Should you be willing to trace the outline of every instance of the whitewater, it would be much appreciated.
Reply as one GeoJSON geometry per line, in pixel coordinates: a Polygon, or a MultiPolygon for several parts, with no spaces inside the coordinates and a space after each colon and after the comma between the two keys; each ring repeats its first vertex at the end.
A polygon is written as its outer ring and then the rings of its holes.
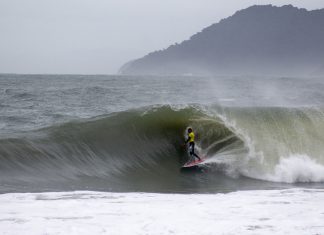
{"type": "Polygon", "coordinates": [[[324,190],[312,190],[290,189],[289,190],[253,191],[235,192],[227,194],[207,194],[199,195],[136,193],[116,193],[83,191],[58,193],[10,194],[0,196],[1,209],[0,226],[1,231],[8,231],[3,234],[18,234],[22,235],[37,234],[71,234],[75,235],[98,234],[185,234],[189,235],[204,234],[323,234],[324,204],[323,200],[324,190]]]}
{"type": "Polygon", "coordinates": [[[259,76],[224,77],[160,76],[56,75],[28,75],[0,74],[0,234],[235,234],[324,234],[323,216],[324,188],[324,98],[322,94],[324,83],[321,78],[282,78],[259,76]],[[188,159],[187,150],[182,146],[188,126],[195,130],[197,151],[207,159],[200,168],[182,172],[181,167],[188,159]]]}

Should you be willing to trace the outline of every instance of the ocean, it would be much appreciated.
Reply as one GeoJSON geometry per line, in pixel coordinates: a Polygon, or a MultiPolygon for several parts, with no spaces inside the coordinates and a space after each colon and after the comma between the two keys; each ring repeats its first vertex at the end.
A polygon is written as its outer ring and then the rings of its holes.
{"type": "Polygon", "coordinates": [[[299,78],[256,76],[216,77],[168,76],[73,75],[28,75],[0,74],[0,234],[198,234],[324,234],[324,93],[324,81],[320,78],[299,78]],[[187,127],[192,127],[195,132],[197,152],[208,159],[197,169],[184,171],[179,168],[188,160],[188,152],[183,146],[187,127]],[[126,220],[128,228],[122,227],[126,220]]]}

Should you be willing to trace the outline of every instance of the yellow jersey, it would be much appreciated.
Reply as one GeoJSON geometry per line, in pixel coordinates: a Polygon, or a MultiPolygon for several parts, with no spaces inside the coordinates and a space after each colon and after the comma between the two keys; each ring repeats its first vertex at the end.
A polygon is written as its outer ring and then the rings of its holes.
{"type": "Polygon", "coordinates": [[[195,136],[193,132],[192,132],[188,134],[189,139],[189,143],[194,142],[195,136]]]}

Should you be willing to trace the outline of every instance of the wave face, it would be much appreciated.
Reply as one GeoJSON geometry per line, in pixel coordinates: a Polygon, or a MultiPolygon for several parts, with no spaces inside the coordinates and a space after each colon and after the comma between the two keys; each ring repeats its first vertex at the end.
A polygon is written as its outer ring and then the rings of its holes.
{"type": "Polygon", "coordinates": [[[24,135],[0,139],[0,181],[2,191],[20,191],[27,187],[30,191],[72,189],[89,189],[119,191],[193,192],[207,192],[211,191],[266,187],[289,187],[275,182],[294,183],[324,182],[324,121],[323,110],[308,108],[264,108],[260,107],[248,108],[223,108],[219,106],[190,106],[186,107],[150,106],[144,108],[113,113],[90,119],[84,119],[25,133],[24,135]],[[208,159],[201,169],[193,172],[181,172],[179,167],[187,161],[187,152],[182,146],[187,126],[193,127],[197,136],[197,151],[208,159]]]}

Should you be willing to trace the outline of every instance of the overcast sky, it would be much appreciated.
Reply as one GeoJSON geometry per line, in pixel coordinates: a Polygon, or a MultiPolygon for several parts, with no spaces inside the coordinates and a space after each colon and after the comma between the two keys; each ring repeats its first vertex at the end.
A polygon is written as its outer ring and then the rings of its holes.
{"type": "Polygon", "coordinates": [[[122,65],[130,60],[143,56],[152,51],[165,48],[170,45],[184,40],[206,27],[218,21],[231,15],[237,11],[255,4],[271,4],[279,6],[289,4],[311,10],[320,8],[324,8],[324,0],[261,0],[257,1],[253,0],[0,0],[0,72],[5,73],[65,73],[88,74],[115,74],[122,65]]]}

